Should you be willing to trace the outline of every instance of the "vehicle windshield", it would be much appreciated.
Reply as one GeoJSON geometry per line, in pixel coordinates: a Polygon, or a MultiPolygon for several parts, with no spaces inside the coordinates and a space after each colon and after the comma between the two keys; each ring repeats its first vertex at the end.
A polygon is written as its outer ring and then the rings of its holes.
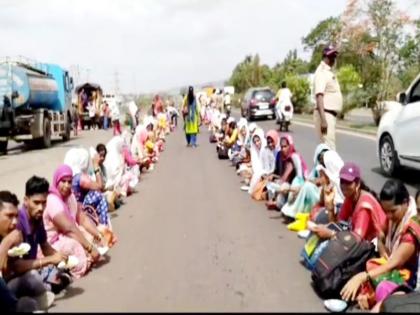
{"type": "Polygon", "coordinates": [[[255,92],[254,97],[257,100],[263,100],[268,101],[272,99],[274,95],[270,90],[263,90],[255,92]]]}

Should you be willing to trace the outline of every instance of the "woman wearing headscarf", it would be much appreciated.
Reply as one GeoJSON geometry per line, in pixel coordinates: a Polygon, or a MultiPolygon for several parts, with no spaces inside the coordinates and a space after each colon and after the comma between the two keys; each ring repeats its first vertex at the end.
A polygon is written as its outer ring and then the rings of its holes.
{"type": "Polygon", "coordinates": [[[102,181],[102,177],[100,173],[99,160],[97,156],[93,160],[94,165],[93,165],[95,177],[94,181],[89,175],[90,156],[88,150],[81,148],[72,148],[65,154],[64,164],[68,165],[72,170],[73,175],[72,184],[72,189],[77,201],[85,207],[91,207],[95,210],[98,220],[98,224],[109,226],[110,222],[108,213],[109,207],[106,199],[102,192],[104,191],[105,185],[102,181]]]}
{"type": "Polygon", "coordinates": [[[142,124],[138,125],[135,131],[135,134],[132,140],[131,147],[131,154],[137,159],[139,163],[140,171],[144,168],[148,170],[153,162],[152,158],[149,157],[146,151],[146,143],[148,139],[148,133],[153,130],[153,123],[150,116],[145,118],[142,124]]]}
{"type": "Polygon", "coordinates": [[[283,206],[282,211],[287,217],[295,218],[298,213],[309,213],[319,200],[321,184],[320,169],[324,168],[327,170],[328,174],[332,176],[335,184],[339,185],[338,175],[340,170],[344,163],[339,155],[335,151],[329,150],[325,144],[319,144],[315,152],[314,161],[314,167],[303,185],[299,190],[295,199],[292,203],[288,203],[283,206]]]}
{"type": "Polygon", "coordinates": [[[410,196],[408,190],[402,182],[390,179],[385,183],[380,194],[380,199],[381,205],[386,214],[388,221],[387,228],[379,235],[378,246],[379,253],[381,258],[374,258],[368,261],[366,265],[366,270],[355,275],[346,283],[341,291],[341,295],[344,300],[348,300],[357,301],[363,310],[367,310],[373,307],[376,311],[380,310],[381,303],[389,296],[399,291],[404,292],[410,292],[416,288],[419,255],[420,243],[420,222],[417,212],[415,199],[410,196]]]}
{"type": "Polygon", "coordinates": [[[163,112],[163,102],[160,96],[159,95],[155,95],[153,102],[154,106],[153,107],[153,116],[156,117],[157,117],[158,114],[163,112]]]}
{"type": "MultiPolygon", "coordinates": [[[[385,228],[387,219],[383,210],[375,195],[364,183],[361,177],[361,172],[359,167],[355,163],[347,162],[341,169],[339,174],[341,191],[345,197],[343,203],[338,213],[335,201],[335,197],[336,191],[332,189],[324,192],[324,202],[328,215],[329,222],[346,222],[350,223],[350,229],[362,238],[370,241],[377,237],[385,228]]],[[[319,224],[315,227],[310,229],[323,239],[329,239],[336,234],[325,225],[319,224]]]]}
{"type": "Polygon", "coordinates": [[[269,200],[266,204],[268,209],[272,209],[281,210],[285,203],[294,199],[296,192],[303,184],[307,175],[307,169],[306,164],[303,158],[296,150],[291,135],[283,135],[280,140],[280,150],[277,155],[276,162],[276,167],[274,175],[270,176],[267,186],[269,200]]]}
{"type": "MultiPolygon", "coordinates": [[[[259,187],[265,190],[267,181],[270,176],[274,173],[276,166],[276,157],[279,150],[279,136],[276,130],[271,130],[267,132],[265,139],[266,145],[261,148],[260,154],[261,166],[262,168],[259,180],[258,181],[258,186],[256,185],[254,189],[251,193],[252,194],[256,191],[261,191],[256,188],[259,187]]],[[[254,198],[257,198],[257,200],[262,200],[259,198],[265,198],[262,196],[258,196],[256,197],[253,195],[254,198]]]]}
{"type": "Polygon", "coordinates": [[[78,205],[76,198],[72,192],[72,182],[73,174],[71,168],[67,165],[62,165],[56,169],[54,174],[52,183],[50,187],[46,208],[43,214],[43,220],[47,235],[48,241],[54,249],[61,252],[66,255],[72,255],[78,257],[78,264],[70,270],[73,277],[78,278],[82,277],[89,269],[92,263],[98,260],[100,256],[97,250],[96,244],[103,245],[103,239],[100,232],[84,212],[78,205]]]}
{"type": "Polygon", "coordinates": [[[321,161],[316,167],[316,171],[318,175],[317,179],[319,186],[310,181],[306,181],[300,190],[294,202],[285,204],[281,210],[283,214],[289,217],[298,219],[296,221],[288,225],[288,230],[298,231],[306,229],[306,224],[310,213],[314,207],[318,204],[319,208],[313,211],[317,211],[323,204],[319,204],[322,198],[324,189],[330,189],[331,186],[335,191],[335,202],[336,206],[340,207],[344,198],[340,188],[339,173],[344,163],[340,156],[334,150],[329,150],[327,151],[323,151],[321,161]]]}
{"type": "Polygon", "coordinates": [[[248,128],[249,132],[248,136],[245,140],[244,146],[246,151],[246,156],[247,156],[244,161],[240,163],[238,167],[237,174],[242,176],[244,178],[243,182],[247,185],[242,186],[241,189],[244,190],[248,190],[249,188],[249,183],[252,176],[252,164],[251,157],[252,139],[255,132],[258,128],[258,127],[255,123],[251,123],[248,128]]]}
{"type": "Polygon", "coordinates": [[[263,149],[266,147],[266,139],[264,135],[264,131],[261,128],[257,128],[254,133],[252,137],[251,151],[251,155],[252,175],[248,189],[248,194],[252,195],[256,186],[261,179],[262,175],[264,175],[264,170],[262,156],[263,149]]]}
{"type": "Polygon", "coordinates": [[[231,154],[231,156],[230,161],[231,159],[233,165],[237,166],[246,156],[246,151],[245,144],[249,136],[248,123],[246,119],[242,118],[238,121],[237,125],[238,133],[236,144],[232,149],[231,154]]]}
{"type": "Polygon", "coordinates": [[[184,100],[183,109],[182,111],[184,116],[184,122],[185,122],[184,126],[186,137],[188,147],[197,147],[197,135],[199,131],[199,126],[201,123],[200,111],[200,107],[196,100],[194,93],[194,89],[191,85],[188,90],[188,94],[184,100]]]}
{"type": "Polygon", "coordinates": [[[107,151],[107,155],[104,164],[107,174],[107,182],[105,185],[105,189],[114,189],[118,191],[125,198],[135,187],[138,181],[138,177],[131,173],[126,171],[126,166],[123,154],[124,142],[123,138],[120,136],[115,136],[106,144],[107,151]]]}

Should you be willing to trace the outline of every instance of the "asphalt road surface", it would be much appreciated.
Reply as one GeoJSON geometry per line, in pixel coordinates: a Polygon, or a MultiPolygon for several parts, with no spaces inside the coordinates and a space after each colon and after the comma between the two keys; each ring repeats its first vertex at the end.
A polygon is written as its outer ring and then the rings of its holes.
{"type": "MultiPolygon", "coordinates": [[[[304,242],[293,233],[288,231],[278,214],[266,211],[263,203],[252,201],[247,193],[240,191],[241,181],[227,161],[218,161],[214,145],[209,144],[207,131],[203,131],[199,138],[200,146],[196,149],[186,148],[183,133],[179,130],[168,137],[166,149],[154,172],[144,175],[138,187],[138,192],[130,197],[112,220],[113,226],[119,237],[119,242],[110,252],[107,260],[82,279],[75,282],[65,295],[57,299],[50,312],[171,311],[225,311],[229,312],[266,311],[316,312],[324,310],[321,299],[317,297],[310,285],[310,273],[299,264],[299,254],[304,242]]],[[[61,162],[67,149],[80,144],[87,146],[110,139],[111,131],[83,132],[82,137],[64,144],[58,143],[52,149],[26,152],[16,151],[6,157],[0,157],[0,189],[11,189],[22,197],[25,179],[34,174],[45,176],[50,180],[55,167],[61,162]]],[[[360,164],[367,183],[378,191],[386,179],[379,174],[374,141],[368,137],[359,137],[347,134],[338,134],[338,151],[346,161],[351,160],[360,164]]],[[[294,124],[291,128],[297,146],[311,167],[313,152],[317,143],[313,127],[294,124]]],[[[258,121],[265,130],[275,127],[274,121],[258,121]]],[[[417,173],[405,172],[401,179],[410,180],[409,176],[417,173]]],[[[414,182],[410,181],[410,191],[415,192],[414,182]]]]}

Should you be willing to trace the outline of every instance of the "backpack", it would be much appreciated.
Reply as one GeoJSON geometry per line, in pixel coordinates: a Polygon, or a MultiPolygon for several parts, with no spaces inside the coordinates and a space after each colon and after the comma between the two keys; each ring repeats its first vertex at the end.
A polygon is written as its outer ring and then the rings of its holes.
{"type": "Polygon", "coordinates": [[[209,138],[209,142],[212,143],[216,143],[217,141],[217,140],[216,136],[212,133],[213,134],[210,134],[209,138]]]}
{"type": "Polygon", "coordinates": [[[385,300],[382,307],[382,312],[397,313],[402,313],[406,312],[419,313],[420,311],[420,292],[413,292],[403,295],[392,295],[385,300]]]}
{"type": "Polygon", "coordinates": [[[228,148],[227,148],[224,146],[221,147],[220,146],[217,152],[218,152],[218,158],[222,160],[224,160],[229,159],[228,152],[228,148]]]}
{"type": "Polygon", "coordinates": [[[365,270],[366,263],[370,258],[374,257],[375,251],[375,245],[369,241],[361,239],[361,237],[350,231],[341,231],[336,234],[336,238],[329,240],[327,247],[322,252],[316,263],[311,276],[314,288],[320,296],[326,299],[331,298],[340,298],[340,291],[349,279],[356,274],[365,270]]]}

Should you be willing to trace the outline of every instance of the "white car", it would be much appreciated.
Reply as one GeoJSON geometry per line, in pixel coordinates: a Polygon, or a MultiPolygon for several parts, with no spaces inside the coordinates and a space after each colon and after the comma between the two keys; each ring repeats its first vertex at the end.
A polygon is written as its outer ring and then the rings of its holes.
{"type": "Polygon", "coordinates": [[[387,112],[383,116],[380,122],[377,135],[377,143],[378,155],[382,171],[389,176],[396,174],[401,166],[412,168],[420,170],[420,74],[412,83],[406,92],[400,93],[399,100],[402,106],[394,106],[387,112]]]}

